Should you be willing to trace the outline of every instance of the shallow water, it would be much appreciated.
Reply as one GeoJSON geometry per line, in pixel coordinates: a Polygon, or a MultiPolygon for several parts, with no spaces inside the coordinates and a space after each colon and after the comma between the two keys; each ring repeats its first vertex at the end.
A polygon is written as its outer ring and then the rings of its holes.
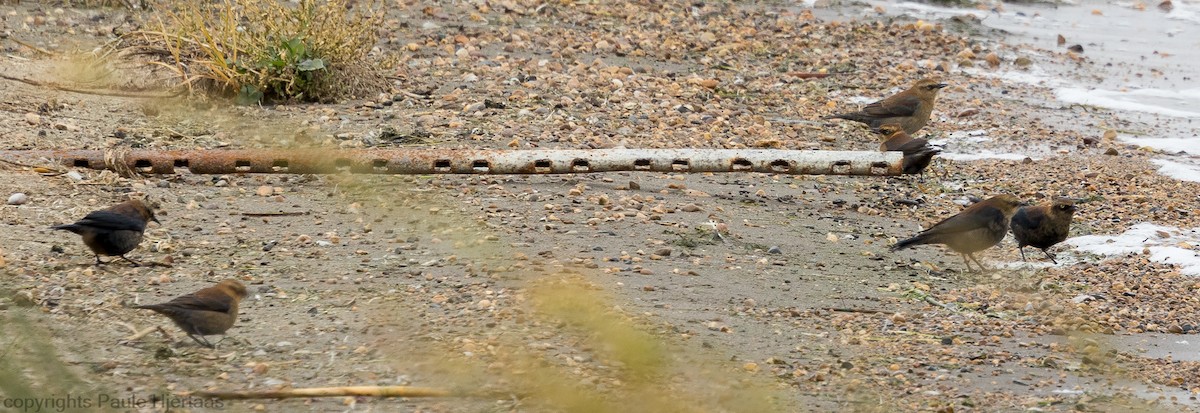
{"type": "Polygon", "coordinates": [[[1148,358],[1170,358],[1176,361],[1200,361],[1200,342],[1195,335],[1164,334],[1154,333],[1140,333],[1142,334],[1119,335],[1108,337],[1104,337],[1105,343],[1122,352],[1148,358]]]}

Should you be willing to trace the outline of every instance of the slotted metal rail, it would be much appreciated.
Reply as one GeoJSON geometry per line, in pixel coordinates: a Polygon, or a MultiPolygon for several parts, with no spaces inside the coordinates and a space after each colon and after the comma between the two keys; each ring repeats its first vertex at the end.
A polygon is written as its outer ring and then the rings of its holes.
{"type": "Polygon", "coordinates": [[[81,150],[18,150],[0,151],[0,155],[8,159],[42,159],[73,167],[120,170],[124,169],[147,174],[171,174],[183,169],[195,174],[269,173],[318,174],[347,172],[369,174],[560,174],[631,171],[695,173],[700,172],[757,172],[787,174],[887,176],[902,174],[902,154],[898,152],[778,150],[762,149],[637,149],[553,150],[372,149],[352,150],[318,149],[272,149],[268,150],[143,150],[121,151],[81,150]]]}

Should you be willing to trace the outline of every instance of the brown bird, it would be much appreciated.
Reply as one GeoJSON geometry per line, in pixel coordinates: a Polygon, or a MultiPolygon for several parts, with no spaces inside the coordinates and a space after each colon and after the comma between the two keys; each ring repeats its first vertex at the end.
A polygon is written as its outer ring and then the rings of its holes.
{"type": "Polygon", "coordinates": [[[180,296],[165,303],[137,306],[133,307],[139,309],[149,309],[168,317],[190,337],[198,343],[210,348],[215,347],[202,336],[223,334],[232,327],[237,318],[239,301],[247,296],[246,288],[239,280],[227,279],[214,286],[201,289],[193,293],[180,296]]]}
{"type": "Polygon", "coordinates": [[[1032,206],[1022,207],[1014,214],[1011,220],[1011,228],[1021,253],[1022,261],[1026,260],[1023,250],[1023,246],[1033,246],[1042,250],[1047,257],[1057,264],[1055,256],[1048,252],[1049,248],[1065,240],[1068,236],[1069,230],[1073,215],[1077,208],[1073,199],[1059,198],[1049,202],[1032,206]]]}
{"type": "Polygon", "coordinates": [[[1007,234],[1010,220],[1021,203],[1014,195],[1002,194],[977,203],[921,232],[914,237],[900,241],[891,247],[893,251],[924,244],[943,244],[961,255],[969,272],[971,268],[969,259],[974,261],[983,270],[987,269],[973,254],[998,244],[1007,234]]]}
{"type": "Polygon", "coordinates": [[[828,119],[839,118],[863,123],[874,129],[886,124],[893,124],[900,125],[907,134],[914,134],[925,126],[929,119],[933,109],[938,91],[948,85],[937,78],[927,78],[920,80],[908,89],[866,106],[856,112],[837,114],[825,118],[828,119]]]}
{"type": "Polygon", "coordinates": [[[132,199],[108,208],[91,212],[82,219],[72,224],[60,225],[50,228],[69,231],[82,236],[83,241],[96,256],[96,264],[107,264],[100,259],[100,255],[117,256],[139,266],[139,263],[124,256],[139,245],[143,238],[143,234],[148,221],[158,222],[152,210],[139,200],[132,199]]]}
{"type": "Polygon", "coordinates": [[[903,174],[920,174],[931,163],[934,156],[940,153],[941,149],[933,146],[924,138],[913,138],[898,125],[894,124],[886,124],[880,126],[876,131],[887,139],[880,145],[880,151],[901,151],[904,155],[902,160],[903,174]]]}

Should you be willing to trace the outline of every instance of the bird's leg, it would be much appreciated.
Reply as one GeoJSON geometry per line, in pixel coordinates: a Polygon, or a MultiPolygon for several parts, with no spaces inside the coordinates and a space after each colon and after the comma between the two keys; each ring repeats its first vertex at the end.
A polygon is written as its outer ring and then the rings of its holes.
{"type": "Polygon", "coordinates": [[[198,335],[189,333],[188,336],[198,343],[206,347],[210,348],[214,348],[216,347],[206,340],[202,335],[198,335]]]}
{"type": "Polygon", "coordinates": [[[1023,246],[1021,247],[1019,247],[1020,254],[1022,258],[1023,262],[1027,262],[1026,258],[1023,251],[1023,246]]]}
{"type": "Polygon", "coordinates": [[[981,269],[982,272],[986,272],[991,271],[990,269],[983,264],[975,257],[971,254],[966,255],[971,258],[981,269]]]}
{"type": "Polygon", "coordinates": [[[123,255],[119,257],[131,263],[132,263],[134,267],[140,267],[142,264],[127,257],[123,255]]]}
{"type": "Polygon", "coordinates": [[[1054,254],[1049,253],[1047,249],[1043,249],[1044,254],[1049,258],[1050,258],[1053,263],[1057,265],[1058,264],[1056,260],[1056,258],[1054,254]]]}
{"type": "Polygon", "coordinates": [[[97,254],[95,255],[96,259],[96,264],[94,265],[101,265],[108,264],[108,262],[105,262],[101,260],[99,255],[97,254]]]}
{"type": "Polygon", "coordinates": [[[961,254],[962,257],[967,268],[967,272],[972,272],[972,268],[971,267],[970,262],[968,259],[968,254],[961,254]]]}

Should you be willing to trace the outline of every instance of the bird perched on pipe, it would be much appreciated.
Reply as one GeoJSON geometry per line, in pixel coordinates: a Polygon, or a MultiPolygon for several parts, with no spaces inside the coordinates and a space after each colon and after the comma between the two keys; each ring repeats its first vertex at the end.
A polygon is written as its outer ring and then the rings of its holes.
{"type": "Polygon", "coordinates": [[[1073,216],[1077,209],[1076,200],[1067,198],[1058,198],[1049,202],[1020,208],[1011,219],[1011,229],[1016,240],[1023,261],[1027,261],[1023,251],[1023,246],[1031,246],[1041,249],[1045,255],[1057,264],[1056,257],[1048,251],[1049,248],[1063,241],[1068,237],[1070,226],[1073,216]]]}
{"type": "Polygon", "coordinates": [[[890,250],[895,251],[917,245],[930,244],[943,244],[961,255],[969,272],[971,268],[970,261],[974,261],[983,270],[987,269],[973,254],[998,244],[1008,233],[1010,220],[1021,205],[1021,201],[1013,195],[1002,194],[977,203],[919,233],[914,237],[900,241],[892,246],[890,250]]]}
{"type": "Polygon", "coordinates": [[[232,327],[237,319],[240,301],[247,296],[247,290],[239,280],[227,279],[214,286],[201,289],[193,293],[180,296],[165,303],[136,306],[132,308],[149,309],[168,317],[191,338],[198,343],[210,348],[215,347],[203,336],[223,334],[232,327]]]}
{"type": "Polygon", "coordinates": [[[908,134],[914,134],[926,125],[930,117],[939,91],[949,85],[941,82],[939,78],[926,78],[918,81],[909,88],[879,101],[870,104],[855,112],[837,114],[826,117],[825,119],[844,119],[867,124],[871,129],[876,129],[883,125],[893,124],[898,125],[908,134]]]}
{"type": "Polygon", "coordinates": [[[152,209],[141,200],[133,199],[102,210],[93,211],[75,223],[55,226],[50,229],[66,230],[82,236],[83,243],[96,255],[96,265],[107,263],[100,259],[100,255],[117,256],[137,266],[141,264],[125,256],[139,245],[143,238],[144,231],[149,221],[159,223],[152,209]]]}
{"type": "Polygon", "coordinates": [[[880,151],[898,151],[903,152],[902,165],[904,174],[920,174],[932,161],[933,157],[941,152],[941,148],[935,147],[929,144],[928,140],[921,138],[914,139],[897,124],[886,124],[881,126],[875,131],[887,139],[880,146],[880,151]]]}

